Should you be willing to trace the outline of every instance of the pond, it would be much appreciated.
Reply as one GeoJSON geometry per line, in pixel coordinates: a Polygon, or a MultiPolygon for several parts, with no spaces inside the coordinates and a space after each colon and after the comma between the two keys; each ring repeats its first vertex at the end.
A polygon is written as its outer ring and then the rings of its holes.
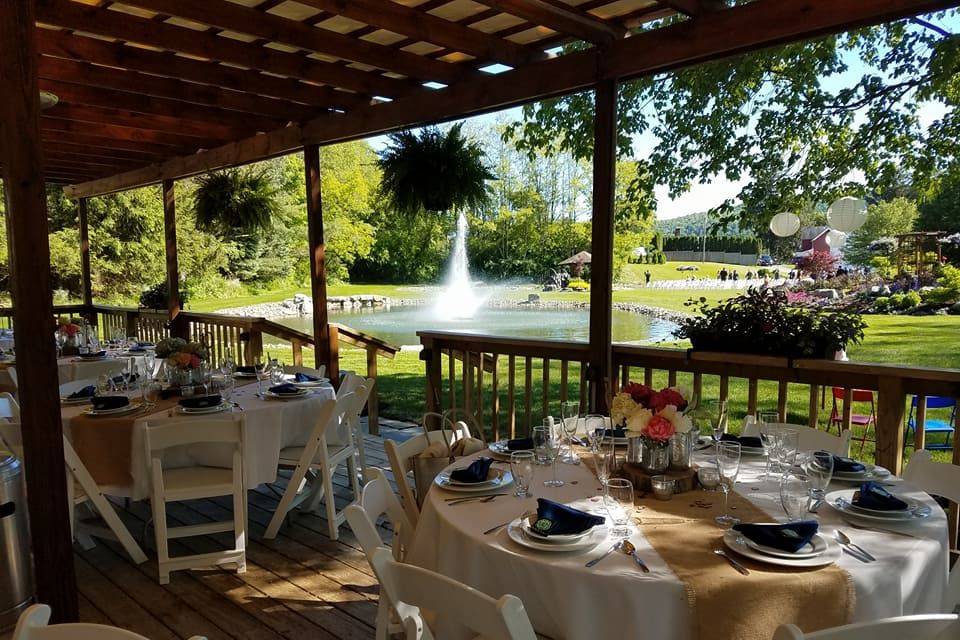
{"type": "MultiPolygon", "coordinates": [[[[394,345],[419,345],[416,332],[420,330],[438,330],[514,337],[537,338],[576,341],[589,341],[589,311],[585,309],[499,308],[484,307],[470,320],[456,319],[442,320],[435,318],[430,307],[403,306],[386,309],[330,312],[330,321],[337,322],[382,339],[394,345]]],[[[654,342],[670,338],[676,325],[669,321],[645,315],[618,310],[613,310],[613,339],[617,342],[654,342]]],[[[275,319],[281,324],[312,334],[312,317],[304,316],[275,319]]]]}

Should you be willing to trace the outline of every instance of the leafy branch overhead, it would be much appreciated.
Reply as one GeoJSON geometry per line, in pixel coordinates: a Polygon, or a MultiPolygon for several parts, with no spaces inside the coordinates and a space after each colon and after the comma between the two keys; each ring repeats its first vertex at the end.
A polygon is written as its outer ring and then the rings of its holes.
{"type": "Polygon", "coordinates": [[[276,189],[266,171],[232,169],[207,174],[197,178],[197,187],[194,196],[194,210],[197,230],[228,238],[239,232],[245,234],[268,230],[271,226],[272,219],[279,209],[276,199],[276,189]]]}
{"type": "Polygon", "coordinates": [[[382,171],[381,192],[390,208],[404,215],[413,216],[426,212],[443,213],[465,208],[480,208],[488,203],[490,196],[486,182],[496,178],[484,162],[484,152],[480,144],[465,137],[462,132],[462,123],[458,123],[445,132],[436,127],[423,128],[419,134],[413,131],[403,131],[390,136],[390,144],[381,153],[377,164],[382,171]]]}

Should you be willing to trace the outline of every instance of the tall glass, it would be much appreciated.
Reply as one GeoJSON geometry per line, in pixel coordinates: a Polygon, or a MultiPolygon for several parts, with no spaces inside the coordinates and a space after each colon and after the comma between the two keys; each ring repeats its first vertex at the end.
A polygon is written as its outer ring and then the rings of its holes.
{"type": "Polygon", "coordinates": [[[585,428],[587,432],[587,436],[591,452],[595,455],[599,454],[602,445],[606,421],[605,416],[594,414],[588,414],[585,418],[585,428]]]}
{"type": "Polygon", "coordinates": [[[608,480],[604,483],[605,491],[603,499],[604,505],[610,518],[614,525],[611,535],[624,538],[629,537],[632,532],[630,521],[635,509],[634,502],[633,487],[630,481],[622,478],[614,478],[608,480]]]}
{"type": "Polygon", "coordinates": [[[535,451],[538,458],[543,457],[553,468],[553,478],[544,481],[544,486],[557,487],[563,486],[564,482],[557,478],[557,460],[560,448],[560,442],[554,427],[550,424],[549,419],[544,419],[544,425],[534,428],[533,438],[535,451]]]}
{"type": "Polygon", "coordinates": [[[716,517],[715,521],[722,526],[729,527],[740,523],[739,519],[729,514],[729,494],[739,473],[741,461],[741,447],[739,442],[717,442],[717,468],[720,478],[720,485],[724,494],[724,514],[716,517]]]}
{"type": "Polygon", "coordinates": [[[573,402],[570,401],[561,403],[561,423],[566,442],[566,452],[561,461],[567,464],[579,464],[580,460],[573,450],[573,438],[576,434],[579,422],[579,402],[573,402]]]}
{"type": "Polygon", "coordinates": [[[228,403],[232,403],[232,397],[235,386],[234,378],[230,375],[223,376],[220,392],[223,400],[228,403]]]}
{"type": "Polygon", "coordinates": [[[761,478],[766,478],[770,476],[772,471],[771,464],[779,426],[777,422],[777,414],[774,412],[758,412],[757,417],[757,422],[759,435],[764,451],[766,458],[766,468],[761,478]]]}
{"type": "Polygon", "coordinates": [[[784,474],[793,467],[795,463],[799,449],[799,432],[794,429],[783,429],[779,431],[778,437],[779,453],[778,460],[781,465],[781,470],[784,474]]]}
{"type": "Polygon", "coordinates": [[[810,503],[810,488],[807,475],[789,470],[785,470],[780,481],[780,497],[782,506],[789,522],[798,522],[804,518],[810,503]]]}
{"type": "MultiPolygon", "coordinates": [[[[826,490],[832,478],[834,469],[834,461],[833,456],[825,452],[810,454],[805,467],[809,487],[810,497],[814,504],[821,502],[825,499],[826,490]]],[[[812,506],[812,510],[817,509],[812,506]]]]}
{"type": "Polygon", "coordinates": [[[220,371],[225,376],[232,376],[235,370],[235,362],[232,356],[232,352],[230,348],[227,348],[224,356],[220,363],[220,371]]]}
{"type": "MultiPolygon", "coordinates": [[[[727,415],[727,401],[719,401],[715,404],[716,408],[711,418],[712,433],[716,445],[720,444],[722,435],[726,433],[728,424],[727,415]]],[[[710,402],[708,406],[712,407],[714,403],[710,402]]]]}
{"type": "Polygon", "coordinates": [[[529,496],[530,489],[535,473],[535,461],[533,452],[527,451],[519,451],[511,453],[510,465],[512,476],[513,474],[515,489],[515,496],[522,498],[529,496]]]}

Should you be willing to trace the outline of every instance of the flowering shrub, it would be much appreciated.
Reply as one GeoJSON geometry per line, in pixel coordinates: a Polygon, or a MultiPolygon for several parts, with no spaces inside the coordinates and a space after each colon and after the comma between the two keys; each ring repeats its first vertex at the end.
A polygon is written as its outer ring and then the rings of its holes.
{"type": "Polygon", "coordinates": [[[674,433],[686,433],[692,429],[692,420],[681,412],[689,405],[684,393],[677,388],[671,387],[656,391],[646,385],[630,382],[613,399],[611,407],[611,420],[615,425],[624,427],[630,437],[640,437],[650,444],[662,444],[667,442],[674,433]]]}
{"type": "Polygon", "coordinates": [[[838,257],[826,251],[818,251],[814,250],[810,255],[800,259],[797,264],[798,268],[815,279],[829,278],[836,274],[839,265],[839,261],[838,257]]]}
{"type": "Polygon", "coordinates": [[[201,342],[188,342],[180,338],[167,338],[157,343],[156,348],[156,355],[164,359],[168,366],[180,369],[194,369],[199,368],[201,363],[209,358],[208,350],[201,342]]]}

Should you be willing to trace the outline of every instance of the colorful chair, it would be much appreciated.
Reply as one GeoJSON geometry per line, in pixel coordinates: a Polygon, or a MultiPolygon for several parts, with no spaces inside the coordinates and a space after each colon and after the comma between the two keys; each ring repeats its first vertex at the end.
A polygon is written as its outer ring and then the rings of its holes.
{"type": "MultiPolygon", "coordinates": [[[[925,443],[925,449],[953,449],[953,436],[955,429],[957,413],[957,404],[955,399],[949,397],[935,396],[926,396],[926,407],[928,411],[932,409],[950,409],[950,415],[948,419],[926,417],[924,421],[924,433],[929,434],[947,434],[945,440],[940,443],[925,443]]],[[[912,399],[907,424],[908,435],[916,432],[916,411],[918,404],[918,396],[914,395],[912,399]]]]}
{"type": "MultiPolygon", "coordinates": [[[[851,389],[851,402],[869,404],[870,410],[868,414],[851,413],[851,427],[862,427],[861,436],[851,438],[860,440],[860,446],[858,455],[862,454],[871,427],[876,427],[876,406],[873,392],[868,390],[851,389]]],[[[833,400],[829,426],[838,426],[838,433],[844,429],[842,406],[838,401],[843,401],[845,394],[845,389],[841,387],[832,387],[833,400]]],[[[871,442],[876,441],[871,438],[871,442]]]]}

